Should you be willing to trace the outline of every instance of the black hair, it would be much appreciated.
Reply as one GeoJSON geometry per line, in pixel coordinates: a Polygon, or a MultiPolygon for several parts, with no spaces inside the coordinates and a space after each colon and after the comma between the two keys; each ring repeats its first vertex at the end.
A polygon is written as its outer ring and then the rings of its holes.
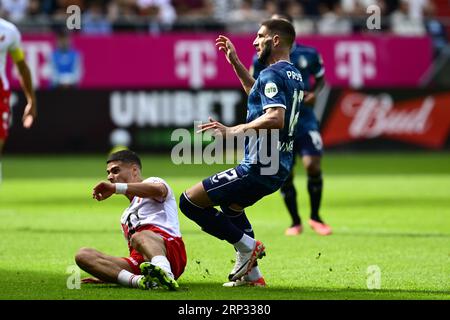
{"type": "Polygon", "coordinates": [[[268,30],[270,34],[277,34],[281,37],[283,42],[290,47],[294,43],[296,35],[295,30],[292,24],[289,22],[283,19],[270,19],[261,23],[261,26],[265,26],[268,30]]]}
{"type": "Polygon", "coordinates": [[[109,162],[116,161],[120,161],[125,163],[136,164],[137,164],[140,169],[142,169],[142,166],[141,161],[138,155],[134,152],[130,150],[121,150],[110,154],[106,162],[108,164],[109,162]]]}

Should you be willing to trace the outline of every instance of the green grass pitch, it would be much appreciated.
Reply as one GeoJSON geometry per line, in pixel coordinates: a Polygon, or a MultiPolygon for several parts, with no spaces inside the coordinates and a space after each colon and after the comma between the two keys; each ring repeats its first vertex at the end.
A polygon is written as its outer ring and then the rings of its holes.
{"type": "MultiPolygon", "coordinates": [[[[111,255],[127,256],[127,247],[120,230],[119,218],[128,200],[117,195],[107,201],[97,202],[90,197],[93,185],[105,177],[105,155],[85,156],[16,156],[6,155],[3,159],[3,182],[0,187],[0,299],[171,299],[175,300],[214,299],[450,299],[450,153],[362,154],[329,154],[324,157],[323,168],[325,185],[321,212],[324,218],[333,228],[334,234],[327,237],[318,236],[305,224],[305,233],[297,237],[287,237],[282,235],[290,220],[279,193],[274,193],[247,210],[257,236],[267,246],[267,256],[260,260],[260,267],[268,284],[266,288],[226,288],[221,287],[233,265],[234,251],[231,246],[204,233],[193,223],[180,214],[180,223],[188,254],[188,266],[179,281],[180,291],[170,292],[161,290],[143,291],[112,285],[81,285],[81,289],[69,289],[67,283],[72,284],[69,271],[75,264],[73,256],[80,247],[93,247],[111,255]],[[380,289],[368,289],[371,277],[367,272],[370,265],[380,269],[380,289]]],[[[167,180],[178,197],[183,190],[206,176],[231,166],[172,165],[168,156],[143,155],[144,176],[159,176],[167,180]]],[[[295,179],[302,218],[306,223],[309,213],[309,202],[306,190],[305,175],[298,161],[295,179]]]]}

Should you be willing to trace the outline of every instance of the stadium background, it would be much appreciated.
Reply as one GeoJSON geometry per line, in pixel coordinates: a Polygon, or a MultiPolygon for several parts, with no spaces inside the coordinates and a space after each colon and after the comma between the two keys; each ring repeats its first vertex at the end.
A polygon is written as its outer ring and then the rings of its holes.
{"type": "MultiPolygon", "coordinates": [[[[152,6],[153,1],[26,1],[30,6],[23,12],[4,12],[23,32],[24,46],[38,91],[40,115],[35,127],[27,131],[14,124],[5,152],[83,152],[108,151],[115,137],[124,139],[136,151],[168,151],[173,144],[168,138],[175,127],[192,127],[194,120],[205,121],[210,112],[229,125],[243,120],[245,113],[240,111],[246,102],[238,81],[224,59],[214,47],[215,37],[220,33],[229,34],[236,45],[244,64],[249,66],[254,51],[251,45],[258,23],[273,12],[284,12],[293,16],[301,44],[314,46],[321,52],[326,70],[327,87],[318,100],[315,111],[320,119],[326,150],[421,149],[441,150],[450,148],[448,137],[450,116],[448,111],[449,57],[445,30],[449,30],[450,9],[447,1],[435,1],[411,18],[407,7],[402,14],[401,1],[289,1],[163,1],[161,7],[152,6]],[[57,34],[67,32],[73,48],[80,53],[81,80],[67,90],[62,90],[53,84],[52,53],[57,44],[57,34]],[[71,14],[65,10],[71,3],[81,7],[81,29],[67,30],[67,20],[71,14]],[[371,13],[364,11],[371,3],[381,8],[379,29],[369,29],[366,25],[371,13]],[[345,124],[336,127],[335,123],[343,120],[345,124]]],[[[12,100],[15,124],[20,118],[23,97],[17,93],[12,100]]],[[[18,88],[17,73],[9,72],[14,84],[18,88]]]]}
{"type": "MultiPolygon", "coordinates": [[[[25,102],[10,62],[8,72],[14,88],[12,99],[13,123],[5,149],[0,208],[4,218],[26,238],[40,237],[55,231],[60,237],[70,236],[70,250],[66,251],[56,273],[71,263],[70,256],[88,234],[82,234],[79,242],[75,241],[72,227],[94,232],[81,221],[93,209],[99,217],[102,211],[91,204],[71,210],[74,201],[89,201],[90,187],[103,177],[104,156],[117,144],[127,145],[144,156],[144,174],[158,175],[173,183],[177,194],[192,183],[227,166],[176,166],[170,162],[170,150],[177,141],[171,141],[171,134],[175,128],[193,129],[193,121],[206,121],[209,114],[230,125],[244,121],[245,96],[231,68],[214,46],[215,37],[223,32],[231,37],[244,64],[249,66],[254,51],[251,44],[259,22],[274,12],[284,12],[293,16],[298,35],[298,41],[318,48],[324,59],[327,86],[317,100],[315,111],[319,118],[325,147],[324,170],[325,184],[324,215],[335,228],[335,246],[307,232],[304,247],[314,248],[312,261],[318,261],[317,252],[326,248],[339,250],[368,236],[380,235],[379,244],[386,244],[385,236],[398,235],[395,246],[411,248],[409,239],[431,241],[427,247],[417,246],[416,257],[436,249],[435,269],[427,265],[435,280],[425,276],[422,283],[409,283],[406,292],[385,292],[377,298],[448,298],[448,257],[442,255],[449,238],[449,207],[450,89],[450,51],[446,35],[450,30],[450,2],[445,0],[427,1],[434,5],[412,13],[400,11],[404,1],[278,1],[250,0],[222,1],[218,0],[128,1],[29,1],[8,11],[6,5],[2,6],[3,16],[16,24],[22,32],[24,47],[37,89],[39,117],[31,130],[24,130],[20,120],[25,102]],[[67,33],[82,62],[80,83],[66,87],[54,86],[51,57],[61,32],[67,33]],[[66,7],[77,4],[81,9],[81,29],[68,30],[66,7]],[[368,30],[366,23],[371,14],[365,10],[371,3],[381,7],[381,29],[368,30]],[[48,226],[46,220],[53,211],[62,211],[62,228],[48,226]],[[67,189],[55,194],[54,203],[50,203],[46,192],[37,189],[46,182],[49,189],[67,189]],[[365,211],[364,216],[354,212],[338,214],[347,207],[365,211]],[[349,174],[348,180],[335,183],[332,176],[349,174]],[[361,185],[369,199],[362,200],[362,191],[354,190],[354,185],[361,185]],[[398,179],[411,182],[412,187],[398,185],[398,179]],[[394,207],[403,210],[396,217],[390,210],[394,207]],[[370,233],[371,228],[377,226],[385,231],[370,233]],[[354,228],[356,235],[340,238],[354,228]],[[428,287],[426,281],[436,281],[428,287]],[[428,175],[438,180],[429,181],[428,175]]],[[[200,282],[215,272],[213,268],[204,269],[202,264],[214,263],[201,255],[201,247],[188,251],[192,259],[186,282],[200,282]]],[[[283,206],[275,194],[268,202],[270,212],[250,214],[259,230],[275,217],[273,211],[283,206]]],[[[109,218],[100,218],[107,231],[115,230],[118,214],[125,203],[114,200],[107,208],[109,218]]],[[[61,298],[69,293],[30,295],[10,286],[1,298],[61,298]]],[[[182,216],[188,243],[195,247],[203,236],[182,216]]],[[[309,296],[289,296],[279,292],[272,298],[334,298],[333,293],[312,290],[309,296]]],[[[288,213],[278,212],[277,234],[281,235],[288,220],[288,213]]],[[[363,290],[337,294],[338,298],[365,298],[363,290]]],[[[307,215],[306,190],[300,192],[302,217],[307,215]]],[[[296,182],[300,191],[304,183],[304,171],[298,165],[296,182]]],[[[323,280],[308,285],[347,287],[342,281],[333,284],[323,280]]],[[[228,293],[220,293],[205,298],[228,298],[228,293]]],[[[120,233],[111,231],[107,237],[120,238],[120,233]]],[[[12,262],[1,265],[2,269],[12,268],[12,262]]],[[[103,298],[98,293],[90,291],[92,298],[103,298]]],[[[108,298],[121,298],[110,291],[108,298]]],[[[217,272],[213,282],[222,281],[217,272]]],[[[349,286],[365,287],[365,282],[349,286]]],[[[252,293],[251,298],[259,298],[259,293],[252,293]]],[[[66,279],[51,276],[47,279],[66,279]]]]}

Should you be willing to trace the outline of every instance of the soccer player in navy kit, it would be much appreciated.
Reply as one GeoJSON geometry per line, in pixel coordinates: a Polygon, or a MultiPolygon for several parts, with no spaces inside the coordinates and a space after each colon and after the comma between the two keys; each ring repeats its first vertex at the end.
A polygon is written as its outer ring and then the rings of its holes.
{"type": "MultiPolygon", "coordinates": [[[[302,157],[303,165],[307,173],[307,187],[309,195],[311,208],[309,224],[319,235],[327,235],[331,234],[331,227],[323,222],[319,214],[322,195],[323,183],[321,167],[321,159],[323,151],[323,146],[321,136],[319,130],[319,123],[313,111],[315,96],[324,86],[324,68],[322,58],[315,48],[302,45],[295,43],[290,54],[290,60],[302,74],[305,92],[304,106],[300,111],[297,131],[294,142],[294,166],[296,153],[302,157]],[[311,83],[311,78],[314,78],[314,84],[311,83]]],[[[298,212],[297,197],[297,193],[294,184],[294,170],[292,170],[287,180],[280,189],[285,203],[292,219],[292,224],[284,233],[289,236],[300,234],[303,230],[301,219],[298,212]]],[[[261,72],[266,66],[260,62],[255,54],[250,72],[255,80],[259,76],[261,72]]],[[[292,22],[289,17],[282,15],[273,15],[271,19],[284,19],[292,22]]]]}
{"type": "Polygon", "coordinates": [[[226,286],[250,285],[264,286],[265,282],[255,261],[265,255],[265,248],[262,242],[254,239],[254,233],[244,210],[265,196],[274,192],[280,188],[289,175],[293,162],[293,141],[303,95],[303,85],[301,74],[289,60],[289,54],[295,39],[295,30],[289,22],[282,20],[269,20],[262,23],[253,44],[261,61],[268,66],[256,81],[240,61],[233,45],[228,38],[221,36],[216,40],[217,47],[225,53],[227,59],[234,69],[248,95],[248,109],[246,123],[231,127],[226,126],[210,118],[210,122],[199,126],[199,131],[213,130],[215,134],[226,137],[243,135],[253,130],[259,133],[266,129],[271,130],[270,139],[278,135],[275,148],[271,148],[271,156],[276,155],[276,171],[267,175],[265,171],[266,167],[255,152],[256,147],[270,142],[258,135],[255,143],[246,138],[244,158],[238,166],[207,178],[188,189],[181,195],[179,205],[182,212],[189,218],[195,222],[206,232],[233,245],[236,251],[236,262],[229,276],[230,282],[226,286]],[[220,205],[220,211],[215,208],[220,205]]]}

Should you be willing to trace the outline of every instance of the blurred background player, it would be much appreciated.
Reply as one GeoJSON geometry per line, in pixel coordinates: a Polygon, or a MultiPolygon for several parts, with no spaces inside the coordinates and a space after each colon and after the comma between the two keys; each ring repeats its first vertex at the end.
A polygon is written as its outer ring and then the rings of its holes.
{"type": "MultiPolygon", "coordinates": [[[[311,210],[309,223],[313,230],[322,235],[327,235],[331,234],[331,227],[323,222],[319,214],[322,195],[323,181],[321,167],[321,160],[323,144],[319,130],[319,123],[313,111],[316,96],[325,84],[324,79],[324,68],[322,58],[316,49],[296,43],[295,42],[290,54],[290,60],[302,74],[305,87],[304,107],[300,111],[300,115],[294,143],[294,155],[298,154],[302,157],[303,165],[307,173],[307,185],[310,201],[310,206],[311,210]],[[311,78],[315,78],[313,83],[311,78]]],[[[288,178],[280,190],[287,208],[292,219],[292,224],[284,233],[289,236],[294,235],[299,235],[303,230],[301,219],[298,212],[297,195],[296,189],[294,183],[294,169],[296,157],[294,156],[294,165],[292,170],[288,178]]],[[[255,79],[259,76],[260,72],[266,67],[254,56],[250,72],[255,79]]],[[[292,23],[292,19],[285,15],[276,14],[271,17],[273,19],[285,19],[292,23]]]]}
{"type": "Polygon", "coordinates": [[[93,188],[93,198],[99,201],[105,200],[114,194],[123,194],[129,199],[130,204],[121,217],[121,224],[130,252],[130,257],[124,258],[109,256],[90,248],[83,248],[79,250],[75,258],[77,265],[82,269],[98,279],[88,278],[83,282],[101,281],[120,284],[126,286],[144,289],[151,288],[155,284],[174,291],[178,286],[176,280],[183,272],[187,261],[185,247],[180,233],[177,206],[173,192],[167,183],[162,178],[152,177],[143,180],[141,174],[141,160],[135,153],[129,150],[123,150],[112,154],[108,157],[107,166],[108,182],[100,182],[93,188]]]}
{"type": "Polygon", "coordinates": [[[35,94],[34,92],[30,70],[25,60],[24,52],[21,47],[21,34],[15,25],[1,18],[0,19],[0,184],[2,180],[2,153],[3,147],[8,136],[8,132],[11,120],[11,115],[9,101],[11,92],[9,82],[6,76],[6,70],[7,54],[9,53],[13,60],[20,76],[20,83],[26,98],[27,102],[22,118],[23,126],[27,129],[31,127],[37,115],[37,107],[35,94]]]}
{"type": "Polygon", "coordinates": [[[81,54],[76,49],[72,47],[69,36],[66,32],[62,31],[58,34],[57,45],[51,56],[52,72],[52,86],[56,88],[72,88],[77,87],[81,79],[82,71],[81,54]]]}
{"type": "Polygon", "coordinates": [[[237,136],[244,136],[250,131],[260,134],[266,130],[272,130],[270,139],[259,136],[247,137],[245,144],[245,155],[239,165],[209,177],[189,188],[180,197],[180,209],[187,217],[195,222],[206,232],[233,245],[236,251],[235,265],[229,275],[230,284],[225,282],[224,286],[235,286],[242,285],[265,286],[265,281],[255,264],[256,260],[265,256],[265,248],[262,242],[255,239],[254,232],[244,210],[266,196],[274,192],[280,188],[292,169],[293,155],[292,147],[294,134],[303,96],[303,85],[299,71],[289,61],[289,54],[295,38],[295,30],[288,21],[271,19],[263,22],[253,43],[259,59],[265,64],[270,64],[256,81],[251,76],[238,57],[233,44],[226,36],[219,36],[215,45],[222,51],[233,68],[248,96],[246,123],[228,127],[210,118],[210,122],[199,126],[199,131],[212,130],[215,134],[230,138],[237,136]],[[262,163],[261,156],[256,149],[261,149],[264,143],[268,143],[272,153],[279,153],[270,166],[277,165],[274,173],[264,173],[267,166],[262,163]],[[273,139],[276,130],[279,134],[275,146],[267,141],[273,139]],[[220,211],[214,208],[220,206],[220,211]]]}

